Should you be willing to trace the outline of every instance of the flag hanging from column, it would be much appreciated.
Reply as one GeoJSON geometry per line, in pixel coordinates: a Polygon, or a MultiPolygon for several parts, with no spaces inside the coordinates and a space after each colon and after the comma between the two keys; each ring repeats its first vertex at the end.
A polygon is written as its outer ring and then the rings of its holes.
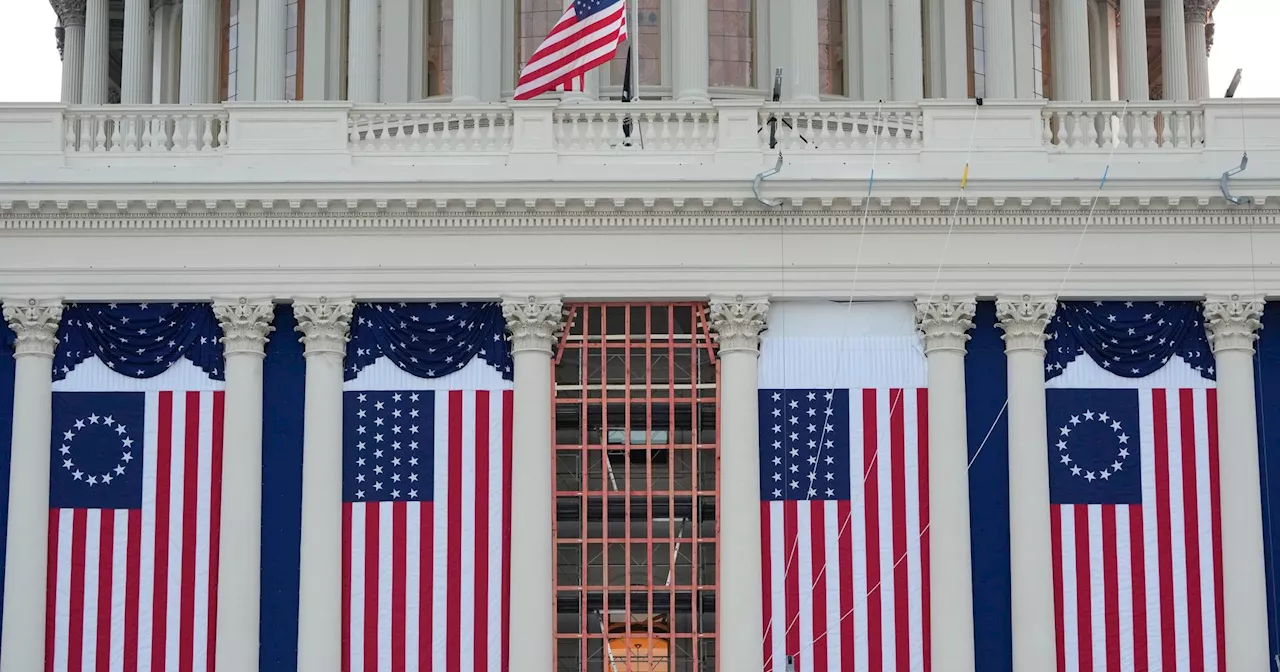
{"type": "Polygon", "coordinates": [[[586,73],[610,61],[614,56],[618,46],[627,39],[626,0],[573,0],[522,69],[514,96],[514,100],[527,100],[552,90],[583,90],[586,73]]]}

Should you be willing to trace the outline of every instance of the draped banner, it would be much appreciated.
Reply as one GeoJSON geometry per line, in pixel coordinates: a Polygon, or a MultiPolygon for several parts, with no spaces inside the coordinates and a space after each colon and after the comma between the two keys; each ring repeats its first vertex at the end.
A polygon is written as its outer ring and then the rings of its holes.
{"type": "Polygon", "coordinates": [[[222,349],[218,324],[208,304],[119,304],[69,305],[64,311],[54,363],[51,455],[46,669],[51,671],[214,670],[223,423],[222,349]]]}
{"type": "Polygon", "coordinates": [[[500,305],[491,303],[356,304],[348,350],[343,415],[343,672],[507,669],[509,596],[512,421],[512,364],[500,305]]]}
{"type": "Polygon", "coordinates": [[[1170,672],[1220,672],[1225,669],[1216,400],[1213,361],[1197,302],[1063,302],[1053,320],[1046,364],[1050,494],[1058,668],[1060,672],[1155,670],[1170,672]]]}
{"type": "MultiPolygon", "coordinates": [[[[0,604],[2,604],[4,592],[5,563],[7,544],[8,507],[9,492],[13,402],[15,363],[13,355],[16,336],[7,325],[0,325],[0,604]]],[[[4,624],[0,622],[0,629],[4,624]]]]}
{"type": "Polygon", "coordinates": [[[929,665],[928,514],[927,370],[911,304],[780,303],[771,307],[770,326],[763,339],[759,381],[760,449],[766,669],[775,672],[927,670],[929,665]]]}

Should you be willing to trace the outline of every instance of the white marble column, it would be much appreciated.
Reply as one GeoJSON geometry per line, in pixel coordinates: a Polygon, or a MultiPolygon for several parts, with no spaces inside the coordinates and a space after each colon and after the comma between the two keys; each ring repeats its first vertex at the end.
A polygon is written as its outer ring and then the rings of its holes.
{"type": "Polygon", "coordinates": [[[1207,332],[1214,352],[1216,372],[1223,565],[1221,569],[1223,579],[1227,670],[1269,670],[1266,587],[1254,370],[1254,347],[1264,306],[1262,296],[1208,296],[1204,308],[1207,332]]]}
{"type": "Polygon", "coordinates": [[[700,102],[708,100],[709,64],[709,15],[708,0],[681,0],[664,6],[663,10],[672,12],[671,26],[673,33],[672,53],[673,65],[671,69],[674,97],[677,101],[700,102]]]}
{"type": "Polygon", "coordinates": [[[935,82],[941,81],[942,86],[935,86],[931,97],[962,100],[968,97],[968,63],[967,59],[969,48],[967,37],[969,30],[966,17],[965,3],[952,0],[931,0],[931,10],[939,16],[935,20],[931,17],[931,29],[936,29],[940,35],[940,39],[933,41],[941,46],[941,53],[934,60],[942,72],[933,78],[935,82]]]}
{"type": "Polygon", "coordinates": [[[285,99],[286,47],[286,0],[257,0],[257,9],[254,99],[258,101],[280,101],[285,99]]]}
{"type": "Polygon", "coordinates": [[[818,21],[817,4],[818,0],[793,0],[790,20],[789,61],[784,72],[783,96],[788,100],[803,103],[819,101],[819,46],[816,38],[818,21]]]}
{"type": "Polygon", "coordinates": [[[1149,100],[1149,81],[1147,51],[1147,39],[1144,0],[1121,0],[1120,15],[1120,47],[1121,97],[1126,100],[1137,102],[1149,100]]]}
{"type": "Polygon", "coordinates": [[[924,98],[923,80],[924,72],[923,32],[921,0],[893,0],[892,24],[893,28],[893,97],[894,101],[913,102],[924,98]]]}
{"type": "Polygon", "coordinates": [[[61,101],[70,104],[77,104],[81,102],[81,92],[83,77],[84,55],[84,45],[86,4],[85,0],[53,0],[52,5],[64,30],[61,81],[61,101]]]}
{"type": "Polygon", "coordinates": [[[521,560],[512,565],[509,626],[512,651],[519,651],[521,672],[552,672],[555,658],[553,624],[554,604],[552,581],[554,576],[553,519],[554,498],[552,490],[554,458],[552,444],[552,348],[564,324],[562,303],[558,298],[529,297],[525,299],[508,298],[503,300],[503,312],[511,338],[515,382],[513,421],[518,430],[514,436],[512,470],[517,476],[512,485],[512,549],[517,549],[521,560]]]}
{"type": "Polygon", "coordinates": [[[180,68],[179,91],[178,102],[185,104],[211,103],[209,80],[213,72],[212,63],[208,62],[207,54],[209,50],[208,4],[216,0],[183,0],[181,9],[180,68]]]}
{"type": "Polygon", "coordinates": [[[721,362],[720,437],[721,441],[720,558],[720,588],[717,610],[720,616],[719,631],[724,641],[742,644],[721,647],[718,664],[721,670],[765,670],[762,641],[764,641],[762,589],[758,399],[758,362],[760,351],[760,333],[764,330],[769,306],[768,299],[737,296],[710,299],[710,319],[721,362]]]}
{"type": "Polygon", "coordinates": [[[342,669],[341,650],[341,594],[342,448],[343,364],[354,302],[322,297],[314,300],[295,300],[293,306],[304,346],[306,365],[299,618],[298,639],[298,670],[309,672],[338,672],[342,669]]]}
{"type": "Polygon", "coordinates": [[[109,87],[109,52],[110,40],[109,17],[109,0],[88,0],[86,4],[83,66],[81,96],[81,103],[88,105],[99,105],[108,103],[109,87]]]}
{"type": "Polygon", "coordinates": [[[1056,668],[1056,634],[1052,572],[1045,381],[1045,329],[1057,309],[1054,297],[1024,296],[1018,297],[997,297],[997,313],[1004,337],[1007,360],[1010,506],[1013,672],[1042,672],[1056,668]]]}
{"type": "Polygon", "coordinates": [[[1206,26],[1211,5],[1210,0],[1186,0],[1184,5],[1185,21],[1185,34],[1188,63],[1188,74],[1189,96],[1191,100],[1202,100],[1212,97],[1209,88],[1208,59],[1208,46],[1206,40],[1206,26]]]}
{"type": "Polygon", "coordinates": [[[126,0],[125,4],[123,56],[123,62],[121,74],[121,103],[129,106],[150,103],[151,42],[150,25],[150,0],[126,0]]]}
{"type": "Polygon", "coordinates": [[[420,32],[423,23],[413,24],[411,21],[412,9],[410,0],[381,0],[381,47],[380,70],[380,102],[403,104],[409,102],[411,32],[420,32]]]}
{"type": "MultiPolygon", "coordinates": [[[[379,79],[378,11],[377,0],[351,0],[349,5],[348,20],[349,32],[347,90],[347,99],[354,103],[378,103],[379,79]]],[[[470,3],[459,3],[459,8],[465,9],[470,3]]],[[[455,74],[457,66],[455,45],[455,74]]]]}
{"type": "Polygon", "coordinates": [[[1183,0],[1162,0],[1160,17],[1162,46],[1162,76],[1164,99],[1174,101],[1185,101],[1189,99],[1188,68],[1184,10],[1183,0]]]}
{"type": "Polygon", "coordinates": [[[965,371],[964,358],[977,302],[973,297],[955,298],[943,295],[940,300],[920,299],[916,301],[918,329],[922,332],[928,365],[929,507],[929,549],[931,557],[947,560],[930,564],[929,588],[932,620],[931,643],[934,672],[975,672],[975,656],[970,533],[965,371]]]}
{"type": "Polygon", "coordinates": [[[1016,69],[1014,48],[1013,9],[1013,0],[988,0],[984,3],[985,35],[986,96],[993,99],[1012,99],[1016,97],[1016,69]]]}
{"type": "Polygon", "coordinates": [[[272,301],[241,298],[233,301],[215,301],[212,308],[223,330],[225,366],[225,424],[219,569],[216,657],[220,669],[257,670],[259,661],[260,579],[261,562],[262,496],[263,359],[274,312],[272,301]]]}
{"type": "Polygon", "coordinates": [[[27,672],[45,670],[45,627],[52,405],[52,361],[57,342],[56,335],[63,309],[59,301],[32,300],[5,302],[2,315],[16,335],[13,417],[9,483],[8,522],[6,541],[3,617],[0,639],[0,672],[27,672]]]}
{"type": "Polygon", "coordinates": [[[1054,99],[1060,101],[1092,101],[1090,50],[1087,0],[1056,0],[1053,4],[1052,29],[1054,38],[1051,42],[1053,74],[1054,99]]]}
{"type": "Polygon", "coordinates": [[[486,31],[480,1],[455,2],[453,8],[453,22],[452,51],[453,55],[452,72],[453,101],[459,103],[475,103],[481,99],[482,48],[485,43],[486,31]]]}
{"type": "Polygon", "coordinates": [[[889,0],[862,0],[862,80],[864,100],[873,102],[891,99],[890,71],[889,0]]]}

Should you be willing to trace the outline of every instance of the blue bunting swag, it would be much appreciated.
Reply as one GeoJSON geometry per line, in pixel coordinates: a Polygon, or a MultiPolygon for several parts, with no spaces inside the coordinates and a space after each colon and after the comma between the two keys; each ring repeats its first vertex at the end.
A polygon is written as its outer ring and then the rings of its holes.
{"type": "Polygon", "coordinates": [[[65,308],[59,330],[59,340],[54,359],[54,380],[61,380],[83,360],[96,356],[115,372],[134,378],[151,378],[167,370],[183,356],[216,380],[223,380],[223,350],[220,327],[209,303],[109,303],[105,304],[70,304],[65,308]]]}
{"type": "Polygon", "coordinates": [[[1176,354],[1207,379],[1214,380],[1214,361],[1205,330],[1200,304],[1190,301],[1096,301],[1092,302],[1061,302],[1049,327],[1050,339],[1047,345],[1046,380],[1056,377],[1081,354],[1086,354],[1107,371],[1126,378],[1142,378],[1160,369],[1176,354]]]}
{"type": "Polygon", "coordinates": [[[427,303],[358,303],[354,307],[345,378],[350,380],[381,356],[386,356],[401,369],[419,378],[439,378],[460,370],[478,355],[509,380],[513,379],[511,354],[505,331],[505,321],[499,304],[466,302],[458,303],[431,302],[427,303]]]}

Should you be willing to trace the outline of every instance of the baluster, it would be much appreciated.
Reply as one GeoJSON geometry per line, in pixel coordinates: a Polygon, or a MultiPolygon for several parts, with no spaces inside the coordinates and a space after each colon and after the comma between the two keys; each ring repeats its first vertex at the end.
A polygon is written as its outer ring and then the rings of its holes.
{"type": "Polygon", "coordinates": [[[469,145],[473,151],[478,151],[483,150],[483,132],[481,122],[483,116],[482,112],[474,111],[466,114],[471,126],[469,136],[469,145]]]}
{"type": "Polygon", "coordinates": [[[79,151],[79,147],[76,139],[77,135],[76,132],[79,122],[76,116],[68,115],[64,122],[64,149],[68,151],[79,151]]]}
{"type": "Polygon", "coordinates": [[[1055,113],[1051,110],[1045,108],[1042,112],[1042,144],[1047,148],[1055,146],[1058,144],[1055,140],[1054,133],[1054,127],[1053,118],[1055,113]]]}
{"type": "Polygon", "coordinates": [[[1185,109],[1177,111],[1178,127],[1178,147],[1188,148],[1192,146],[1191,120],[1192,116],[1191,111],[1185,109]]]}
{"type": "Polygon", "coordinates": [[[140,135],[138,131],[139,117],[135,114],[123,115],[120,122],[126,124],[126,128],[123,151],[128,152],[137,152],[140,139],[140,135]]]}
{"type": "Polygon", "coordinates": [[[1205,141],[1205,136],[1203,109],[1193,111],[1189,116],[1192,124],[1192,140],[1193,146],[1203,146],[1205,141]]]}
{"type": "Polygon", "coordinates": [[[199,151],[204,152],[211,152],[214,148],[213,144],[214,140],[214,125],[216,118],[216,114],[200,114],[203,129],[202,129],[201,144],[199,151]]]}
{"type": "Polygon", "coordinates": [[[106,123],[104,115],[94,114],[91,122],[95,131],[93,149],[94,152],[105,151],[107,138],[105,132],[106,123]]]}
{"type": "Polygon", "coordinates": [[[1081,131],[1083,134],[1083,142],[1084,146],[1091,149],[1099,146],[1099,140],[1098,125],[1100,116],[1097,112],[1085,111],[1081,113],[1081,131]]]}
{"type": "Polygon", "coordinates": [[[220,113],[214,116],[218,124],[218,129],[217,144],[219,151],[228,145],[228,121],[229,117],[220,113]]]}

